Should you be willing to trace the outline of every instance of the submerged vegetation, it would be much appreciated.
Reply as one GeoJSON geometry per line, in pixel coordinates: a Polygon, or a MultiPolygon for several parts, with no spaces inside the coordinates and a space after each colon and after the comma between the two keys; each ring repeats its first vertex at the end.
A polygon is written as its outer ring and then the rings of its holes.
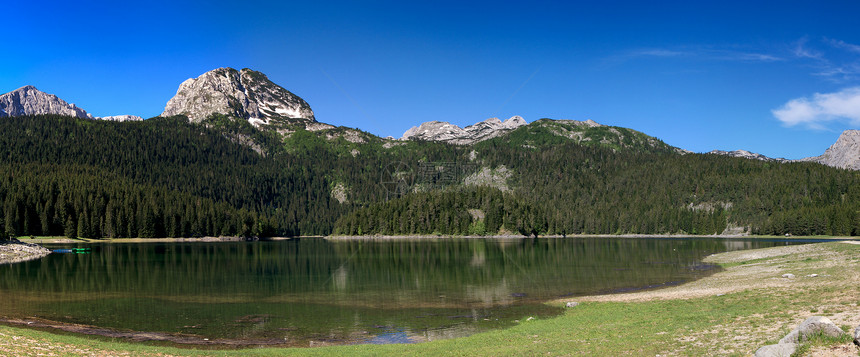
{"type": "Polygon", "coordinates": [[[184,117],[155,118],[141,122],[105,122],[48,115],[2,119],[0,127],[0,231],[4,236],[43,235],[96,238],[139,237],[350,235],[389,234],[493,235],[506,233],[527,235],[620,234],[694,234],[746,233],[778,235],[860,235],[860,173],[811,163],[776,163],[700,154],[686,154],[642,133],[623,128],[582,126],[573,122],[541,120],[493,139],[466,146],[382,139],[356,129],[261,131],[240,120],[223,116],[209,117],[202,125],[189,123],[184,117]],[[485,181],[465,179],[504,166],[505,174],[485,181]]]}

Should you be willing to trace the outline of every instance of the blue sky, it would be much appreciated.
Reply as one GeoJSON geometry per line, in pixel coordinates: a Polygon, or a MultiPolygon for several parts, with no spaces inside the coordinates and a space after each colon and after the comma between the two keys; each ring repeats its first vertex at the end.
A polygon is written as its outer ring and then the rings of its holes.
{"type": "Polygon", "coordinates": [[[860,27],[856,26],[860,3],[814,1],[724,2],[551,2],[385,1],[325,2],[321,1],[87,2],[14,1],[4,5],[5,53],[0,58],[0,94],[28,84],[74,103],[97,116],[131,114],[147,117],[159,115],[182,81],[218,67],[251,68],[267,74],[270,79],[309,101],[319,121],[363,129],[381,136],[399,136],[410,127],[429,120],[447,121],[463,126],[489,118],[520,115],[530,122],[543,117],[585,120],[632,128],[692,151],[745,149],[776,157],[798,158],[820,154],[846,129],[860,129],[860,27]]]}

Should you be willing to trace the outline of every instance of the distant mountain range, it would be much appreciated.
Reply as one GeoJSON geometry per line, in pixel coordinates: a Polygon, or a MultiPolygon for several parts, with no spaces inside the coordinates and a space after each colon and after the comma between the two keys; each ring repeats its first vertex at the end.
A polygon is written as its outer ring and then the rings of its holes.
{"type": "Polygon", "coordinates": [[[860,131],[848,130],[822,155],[796,163],[743,151],[694,154],[633,129],[600,124],[592,120],[537,119],[529,123],[518,115],[505,120],[492,118],[464,127],[438,120],[410,128],[400,139],[384,138],[363,131],[319,122],[306,101],[251,69],[219,68],[183,82],[160,116],[144,121],[135,116],[95,117],[73,104],[28,86],[0,96],[0,234],[0,236],[39,235],[98,238],[109,237],[267,236],[409,234],[459,235],[686,234],[860,235],[860,177],[854,172],[829,166],[858,170],[860,131]],[[105,121],[141,121],[127,125],[105,121]]]}
{"type": "MultiPolygon", "coordinates": [[[[248,69],[219,68],[182,82],[175,96],[168,101],[161,116],[185,115],[191,122],[200,122],[214,114],[220,114],[245,120],[256,128],[287,134],[298,128],[314,131],[332,129],[336,126],[317,121],[309,104],[298,96],[271,81],[262,73],[248,69]]],[[[455,145],[470,145],[510,133],[529,124],[521,116],[515,116],[503,121],[497,118],[491,118],[463,128],[448,122],[438,121],[425,122],[406,131],[399,140],[437,141],[455,145]]],[[[65,115],[81,118],[120,121],[131,121],[142,120],[140,116],[122,115],[95,117],[73,104],[68,103],[54,95],[42,92],[32,86],[28,85],[0,96],[0,117],[51,114],[65,115]]],[[[815,162],[830,166],[860,171],[860,130],[846,130],[824,154],[799,160],[773,158],[743,150],[725,151],[715,150],[708,153],[719,155],[774,162],[815,162]]],[[[624,128],[608,127],[593,121],[555,120],[551,132],[578,142],[588,143],[593,138],[582,135],[587,129],[606,127],[607,131],[614,139],[603,137],[596,139],[606,144],[624,137],[613,133],[624,128]]],[[[677,153],[689,153],[681,148],[674,148],[677,153]]],[[[549,125],[545,120],[540,126],[549,125]]]]}

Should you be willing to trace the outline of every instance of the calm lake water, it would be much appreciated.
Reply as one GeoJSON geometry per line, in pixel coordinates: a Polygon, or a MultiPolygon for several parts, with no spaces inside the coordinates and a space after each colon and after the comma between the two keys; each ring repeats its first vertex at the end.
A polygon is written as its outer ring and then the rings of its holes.
{"type": "MultiPolygon", "coordinates": [[[[84,325],[84,332],[139,340],[162,339],[178,343],[233,345],[275,344],[304,346],[337,343],[381,343],[414,342],[462,336],[486,330],[511,326],[528,317],[545,318],[559,314],[563,309],[540,304],[545,300],[589,294],[659,287],[689,281],[715,272],[716,268],[700,263],[704,256],[729,250],[758,248],[788,244],[780,241],[708,239],[458,239],[375,241],[331,241],[309,238],[270,242],[106,244],[79,245],[92,248],[90,254],[53,254],[38,261],[0,266],[0,318],[23,319],[43,324],[84,325]]],[[[73,245],[55,245],[50,248],[69,248],[73,245]]]]}

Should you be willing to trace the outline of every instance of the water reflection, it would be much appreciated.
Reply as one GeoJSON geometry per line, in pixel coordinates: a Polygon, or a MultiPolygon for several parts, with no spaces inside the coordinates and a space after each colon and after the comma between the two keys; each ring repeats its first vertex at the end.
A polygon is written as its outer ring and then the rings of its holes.
{"type": "Polygon", "coordinates": [[[148,331],[189,337],[191,341],[236,340],[254,344],[284,343],[298,345],[355,342],[379,343],[433,340],[513,325],[515,320],[529,316],[548,317],[561,310],[537,303],[549,299],[687,281],[713,272],[700,264],[701,258],[715,252],[770,246],[781,243],[714,239],[491,239],[395,241],[328,241],[320,239],[299,239],[277,242],[117,244],[95,244],[91,254],[55,254],[38,261],[0,267],[0,298],[7,302],[0,315],[9,318],[36,317],[43,320],[82,324],[121,330],[148,331]]]}

